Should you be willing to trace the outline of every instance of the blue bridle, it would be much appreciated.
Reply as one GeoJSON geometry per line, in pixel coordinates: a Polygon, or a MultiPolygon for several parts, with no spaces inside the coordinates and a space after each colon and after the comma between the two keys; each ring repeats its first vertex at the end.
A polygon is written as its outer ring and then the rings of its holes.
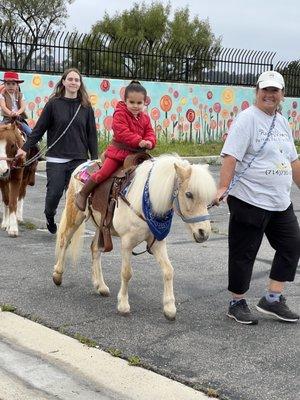
{"type": "Polygon", "coordinates": [[[178,186],[178,182],[176,178],[175,188],[172,195],[172,205],[176,212],[185,223],[193,223],[202,222],[208,220],[210,220],[210,216],[209,214],[201,215],[193,217],[185,217],[182,212],[180,206],[180,205],[178,197],[179,191],[178,186]]]}

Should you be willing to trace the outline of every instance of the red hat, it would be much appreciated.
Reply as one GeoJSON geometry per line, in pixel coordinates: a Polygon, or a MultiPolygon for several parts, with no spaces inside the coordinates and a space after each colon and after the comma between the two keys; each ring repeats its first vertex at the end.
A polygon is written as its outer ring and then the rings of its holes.
{"type": "Polygon", "coordinates": [[[4,73],[3,79],[0,80],[4,82],[9,81],[13,81],[19,83],[23,83],[24,81],[25,80],[20,80],[19,75],[17,72],[9,71],[4,73]]]}

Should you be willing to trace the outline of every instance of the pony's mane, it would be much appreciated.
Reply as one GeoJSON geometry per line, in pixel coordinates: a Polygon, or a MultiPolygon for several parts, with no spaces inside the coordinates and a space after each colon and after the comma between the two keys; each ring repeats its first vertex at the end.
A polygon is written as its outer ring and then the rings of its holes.
{"type": "Polygon", "coordinates": [[[189,182],[189,189],[195,196],[206,204],[210,203],[214,197],[216,189],[215,183],[206,165],[192,165],[186,160],[184,160],[176,154],[164,154],[154,159],[154,165],[151,160],[142,163],[137,169],[135,178],[130,190],[130,200],[133,206],[136,208],[141,206],[141,194],[150,169],[153,166],[149,183],[149,192],[153,210],[155,214],[164,214],[171,206],[171,199],[175,184],[176,173],[174,164],[184,167],[190,166],[192,170],[191,176],[189,182]]]}

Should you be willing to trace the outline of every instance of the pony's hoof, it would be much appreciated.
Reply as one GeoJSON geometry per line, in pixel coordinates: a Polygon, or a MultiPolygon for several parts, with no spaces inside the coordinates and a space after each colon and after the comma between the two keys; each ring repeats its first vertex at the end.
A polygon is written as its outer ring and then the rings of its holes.
{"type": "Polygon", "coordinates": [[[100,287],[97,283],[95,286],[94,284],[95,289],[101,296],[105,297],[109,297],[110,295],[110,291],[108,287],[106,285],[101,288],[100,287]]]}
{"type": "Polygon", "coordinates": [[[176,307],[174,306],[170,306],[168,307],[164,307],[164,315],[166,318],[167,319],[171,321],[174,321],[176,317],[176,307]]]}
{"type": "Polygon", "coordinates": [[[54,282],[56,286],[60,286],[62,282],[62,274],[54,273],[53,274],[53,282],[54,282]]]}
{"type": "Polygon", "coordinates": [[[123,316],[129,316],[130,314],[130,306],[124,307],[118,306],[118,313],[123,316]]]}
{"type": "Polygon", "coordinates": [[[14,238],[18,237],[18,231],[12,231],[8,230],[8,233],[9,237],[14,238]]]}

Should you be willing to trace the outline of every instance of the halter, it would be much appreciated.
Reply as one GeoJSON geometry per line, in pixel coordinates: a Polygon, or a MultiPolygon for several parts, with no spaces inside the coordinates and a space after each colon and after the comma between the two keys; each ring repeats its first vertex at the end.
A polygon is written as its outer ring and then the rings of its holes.
{"type": "Polygon", "coordinates": [[[179,193],[179,189],[178,180],[176,177],[175,184],[175,188],[172,195],[172,200],[171,200],[173,207],[175,210],[177,214],[181,218],[183,222],[188,223],[193,223],[202,222],[208,220],[210,220],[210,216],[209,214],[194,216],[196,217],[185,217],[182,212],[180,206],[178,195],[179,193]]]}

